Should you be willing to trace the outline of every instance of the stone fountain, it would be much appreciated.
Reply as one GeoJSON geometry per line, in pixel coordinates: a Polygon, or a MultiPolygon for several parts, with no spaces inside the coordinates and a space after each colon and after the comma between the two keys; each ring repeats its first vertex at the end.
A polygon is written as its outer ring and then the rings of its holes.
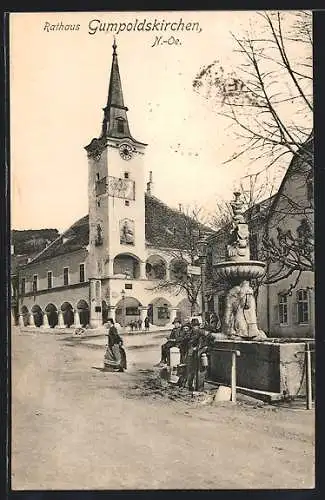
{"type": "Polygon", "coordinates": [[[304,359],[305,341],[312,342],[312,339],[283,339],[271,338],[258,328],[256,313],[256,304],[251,281],[264,275],[266,266],[264,262],[250,260],[249,239],[249,230],[244,216],[243,203],[239,192],[234,192],[234,200],[231,204],[233,213],[233,219],[227,246],[227,256],[225,261],[213,263],[214,276],[225,283],[227,289],[223,321],[222,334],[215,334],[215,344],[210,351],[210,379],[225,385],[230,384],[231,358],[231,351],[235,350],[240,352],[237,362],[237,385],[238,389],[256,397],[269,400],[276,399],[281,399],[284,395],[289,396],[303,395],[305,389],[304,374],[304,359]]]}
{"type": "Polygon", "coordinates": [[[250,260],[249,237],[249,230],[244,215],[244,205],[239,192],[234,192],[235,199],[231,204],[233,215],[232,226],[227,247],[227,259],[226,261],[215,264],[214,269],[215,275],[227,283],[230,288],[227,293],[225,303],[225,308],[223,322],[223,333],[226,338],[233,339],[254,340],[267,338],[264,332],[258,328],[257,324],[256,309],[256,304],[253,290],[250,283],[250,280],[263,277],[265,270],[265,263],[260,261],[250,260]]]}

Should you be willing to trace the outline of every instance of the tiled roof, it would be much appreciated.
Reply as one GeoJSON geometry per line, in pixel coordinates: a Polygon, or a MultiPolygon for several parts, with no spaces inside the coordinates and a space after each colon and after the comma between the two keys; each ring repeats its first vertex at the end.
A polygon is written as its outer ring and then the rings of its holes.
{"type": "Polygon", "coordinates": [[[31,262],[32,263],[38,262],[47,259],[57,256],[65,254],[78,250],[87,246],[89,242],[89,216],[87,215],[77,221],[66,231],[34,258],[31,262]]]}
{"type": "MultiPolygon", "coordinates": [[[[184,245],[184,230],[188,223],[189,217],[183,213],[171,208],[155,197],[150,195],[145,194],[145,232],[146,244],[154,247],[173,248],[182,248],[184,245]]],[[[89,243],[89,216],[87,215],[77,221],[66,231],[30,262],[34,263],[57,256],[66,254],[86,247],[89,243]]],[[[203,235],[212,230],[202,224],[197,223],[197,228],[203,235]]]]}
{"type": "Polygon", "coordinates": [[[187,215],[175,209],[169,207],[156,197],[146,194],[145,199],[145,231],[146,241],[148,245],[156,247],[175,248],[184,248],[184,238],[186,238],[185,230],[189,227],[189,221],[196,226],[197,230],[203,235],[214,231],[200,223],[195,222],[187,215]]]}

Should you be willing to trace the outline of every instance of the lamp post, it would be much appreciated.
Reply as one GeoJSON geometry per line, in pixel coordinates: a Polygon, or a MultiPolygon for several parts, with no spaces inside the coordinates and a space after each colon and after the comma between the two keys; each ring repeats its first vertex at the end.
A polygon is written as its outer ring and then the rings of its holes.
{"type": "Polygon", "coordinates": [[[199,240],[197,245],[198,251],[198,255],[200,260],[201,270],[201,285],[202,307],[202,317],[203,325],[205,324],[206,318],[207,309],[206,292],[206,267],[207,247],[207,243],[206,239],[202,239],[200,240],[199,240]]]}
{"type": "Polygon", "coordinates": [[[122,323],[123,333],[125,333],[126,314],[125,299],[125,291],[123,288],[121,292],[122,300],[122,323]]]}

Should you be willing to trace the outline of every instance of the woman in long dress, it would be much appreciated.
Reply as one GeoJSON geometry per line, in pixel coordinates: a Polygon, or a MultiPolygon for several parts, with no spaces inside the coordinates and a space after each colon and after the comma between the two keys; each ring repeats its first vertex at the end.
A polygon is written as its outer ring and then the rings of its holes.
{"type": "Polygon", "coordinates": [[[127,368],[126,357],[125,351],[123,347],[123,341],[114,325],[114,321],[112,319],[108,319],[107,328],[108,326],[108,340],[106,350],[104,357],[104,364],[105,368],[113,369],[114,371],[118,371],[123,372],[127,368]]]}

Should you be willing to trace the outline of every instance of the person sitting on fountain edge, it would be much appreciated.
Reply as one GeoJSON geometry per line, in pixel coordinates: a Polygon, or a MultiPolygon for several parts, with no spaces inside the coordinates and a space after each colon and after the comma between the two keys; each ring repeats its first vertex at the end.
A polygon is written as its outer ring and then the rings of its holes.
{"type": "Polygon", "coordinates": [[[161,359],[158,365],[167,364],[169,360],[169,352],[171,347],[179,347],[181,343],[182,339],[182,334],[181,321],[177,318],[176,318],[173,323],[174,326],[167,340],[161,347],[161,359]]]}
{"type": "Polygon", "coordinates": [[[215,340],[214,334],[200,327],[200,322],[196,319],[192,319],[191,324],[191,332],[187,339],[187,349],[185,362],[186,364],[186,372],[185,377],[182,378],[181,384],[184,388],[187,384],[190,391],[194,391],[194,382],[199,366],[201,355],[209,349],[213,344],[215,340]]]}

